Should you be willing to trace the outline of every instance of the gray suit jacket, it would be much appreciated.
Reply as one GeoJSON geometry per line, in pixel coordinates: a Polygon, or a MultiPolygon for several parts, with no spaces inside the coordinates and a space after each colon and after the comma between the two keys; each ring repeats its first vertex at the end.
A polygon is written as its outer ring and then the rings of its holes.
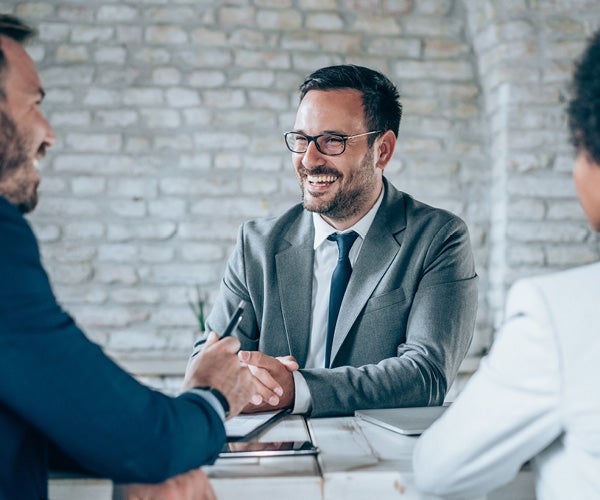
{"type": "Polygon", "coordinates": [[[279,217],[250,221],[241,225],[235,249],[228,263],[218,298],[207,320],[209,330],[222,331],[230,315],[241,299],[248,303],[236,335],[245,350],[259,350],[271,356],[294,355],[309,386],[312,400],[312,416],[351,414],[355,409],[366,408],[440,405],[470,344],[474,328],[477,304],[477,280],[467,227],[463,221],[449,212],[428,206],[397,190],[385,180],[384,198],[355,263],[340,311],[333,342],[331,368],[304,369],[310,338],[314,250],[313,246],[314,230],[311,215],[298,204],[279,217]]]}

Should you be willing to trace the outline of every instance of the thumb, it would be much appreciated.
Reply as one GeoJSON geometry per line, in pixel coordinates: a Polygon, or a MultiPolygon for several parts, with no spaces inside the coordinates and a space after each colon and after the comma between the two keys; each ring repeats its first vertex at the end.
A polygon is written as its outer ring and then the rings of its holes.
{"type": "Polygon", "coordinates": [[[218,342],[219,338],[215,331],[211,331],[207,337],[207,339],[205,343],[205,347],[208,347],[218,342]]]}

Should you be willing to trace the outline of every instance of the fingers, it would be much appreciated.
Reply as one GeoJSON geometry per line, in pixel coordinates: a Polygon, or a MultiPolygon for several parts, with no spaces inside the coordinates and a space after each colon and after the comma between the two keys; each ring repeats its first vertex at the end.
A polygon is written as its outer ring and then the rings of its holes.
{"type": "Polygon", "coordinates": [[[275,380],[267,370],[251,365],[249,365],[249,369],[256,379],[256,383],[255,386],[260,399],[256,404],[260,404],[263,401],[273,406],[279,405],[279,397],[283,395],[283,389],[279,383],[275,380]]]}
{"type": "Polygon", "coordinates": [[[292,356],[285,356],[281,357],[278,357],[274,358],[279,361],[285,366],[287,370],[291,372],[296,371],[299,369],[299,365],[295,358],[292,356]]]}
{"type": "Polygon", "coordinates": [[[240,351],[238,354],[239,359],[248,365],[252,365],[270,370],[276,369],[280,363],[274,358],[263,353],[259,351],[240,351]]]}

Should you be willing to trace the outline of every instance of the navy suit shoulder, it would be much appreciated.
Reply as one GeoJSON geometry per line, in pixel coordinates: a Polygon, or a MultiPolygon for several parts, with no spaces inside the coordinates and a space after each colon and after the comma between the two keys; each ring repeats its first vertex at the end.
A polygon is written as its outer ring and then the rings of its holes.
{"type": "Polygon", "coordinates": [[[201,396],[187,392],[175,399],[143,386],[120,368],[104,354],[101,348],[87,339],[70,316],[57,303],[40,260],[37,243],[29,224],[12,205],[0,196],[0,381],[0,437],[0,498],[47,498],[47,452],[50,441],[86,470],[122,482],[156,482],[215,460],[224,440],[224,428],[219,416],[201,396]]]}

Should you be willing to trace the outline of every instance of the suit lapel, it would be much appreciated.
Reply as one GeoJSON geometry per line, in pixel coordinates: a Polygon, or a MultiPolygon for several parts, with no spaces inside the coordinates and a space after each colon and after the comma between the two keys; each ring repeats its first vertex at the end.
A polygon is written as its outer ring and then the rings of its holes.
{"type": "Polygon", "coordinates": [[[377,286],[400,250],[401,242],[401,233],[406,226],[406,216],[400,193],[388,183],[384,177],[384,182],[386,193],[376,216],[368,232],[355,265],[341,306],[333,340],[331,361],[333,362],[344,341],[353,325],[377,286]]]}
{"type": "Polygon", "coordinates": [[[285,235],[285,239],[289,245],[278,252],[275,257],[278,287],[286,335],[291,355],[295,356],[300,366],[304,366],[308,353],[311,323],[311,319],[314,249],[313,251],[314,229],[310,214],[304,211],[302,216],[293,224],[285,235]]]}

